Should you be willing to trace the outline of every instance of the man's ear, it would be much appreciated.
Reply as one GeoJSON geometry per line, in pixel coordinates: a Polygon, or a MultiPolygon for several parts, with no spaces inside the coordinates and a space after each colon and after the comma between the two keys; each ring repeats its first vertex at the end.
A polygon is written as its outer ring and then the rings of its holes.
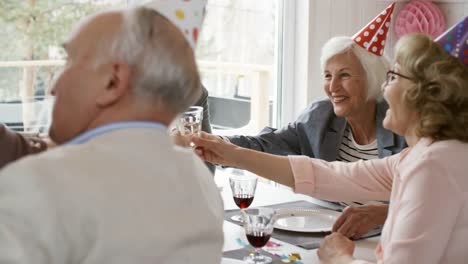
{"type": "Polygon", "coordinates": [[[125,63],[116,62],[111,65],[108,73],[109,78],[106,81],[105,85],[105,89],[102,89],[97,96],[96,101],[99,107],[103,107],[114,104],[122,98],[126,93],[130,91],[130,79],[131,71],[129,66],[125,63]]]}

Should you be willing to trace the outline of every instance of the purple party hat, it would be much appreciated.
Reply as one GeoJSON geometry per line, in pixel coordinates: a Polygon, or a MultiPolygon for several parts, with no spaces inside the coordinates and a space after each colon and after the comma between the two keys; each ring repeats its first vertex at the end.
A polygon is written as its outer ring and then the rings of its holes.
{"type": "Polygon", "coordinates": [[[435,41],[441,45],[449,54],[455,57],[459,60],[465,65],[468,66],[468,15],[465,18],[438,37],[435,41]]]}

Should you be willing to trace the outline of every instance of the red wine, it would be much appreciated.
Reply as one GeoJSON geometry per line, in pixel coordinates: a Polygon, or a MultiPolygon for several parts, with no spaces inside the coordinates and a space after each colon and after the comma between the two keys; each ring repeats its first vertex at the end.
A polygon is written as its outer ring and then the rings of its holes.
{"type": "Polygon", "coordinates": [[[260,233],[255,232],[254,234],[246,234],[246,236],[249,242],[253,247],[260,248],[266,245],[266,244],[269,240],[271,236],[271,234],[266,234],[262,232],[260,233]]]}
{"type": "Polygon", "coordinates": [[[236,195],[234,196],[234,200],[237,206],[242,209],[244,208],[248,208],[251,204],[253,202],[254,196],[243,194],[239,194],[241,195],[236,195]]]}

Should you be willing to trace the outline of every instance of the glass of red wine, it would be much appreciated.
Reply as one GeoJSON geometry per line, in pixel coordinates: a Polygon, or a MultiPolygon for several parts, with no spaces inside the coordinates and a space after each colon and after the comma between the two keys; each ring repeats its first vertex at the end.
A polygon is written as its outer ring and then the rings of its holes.
{"type": "Polygon", "coordinates": [[[266,245],[272,235],[274,226],[276,211],[271,208],[253,208],[247,209],[240,210],[243,218],[243,223],[247,239],[250,245],[254,247],[254,252],[243,258],[246,263],[253,263],[257,264],[262,263],[270,263],[273,261],[270,257],[263,255],[259,252],[262,247],[266,245]]]}
{"type": "MultiPolygon", "coordinates": [[[[242,209],[248,208],[250,206],[254,199],[257,182],[257,177],[253,175],[242,175],[238,174],[238,175],[233,174],[229,179],[231,189],[234,201],[239,208],[242,209]]],[[[230,218],[235,221],[242,222],[242,217],[239,215],[235,215],[230,218]]]]}

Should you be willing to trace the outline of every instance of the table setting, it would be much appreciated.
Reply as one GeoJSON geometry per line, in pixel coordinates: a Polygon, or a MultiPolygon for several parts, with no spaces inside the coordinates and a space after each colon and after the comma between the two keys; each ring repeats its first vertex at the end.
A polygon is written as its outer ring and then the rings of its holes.
{"type": "MultiPolygon", "coordinates": [[[[222,188],[221,193],[225,207],[225,219],[224,228],[225,240],[222,264],[249,263],[320,263],[316,254],[316,250],[320,245],[321,240],[330,233],[334,222],[341,214],[339,205],[307,196],[293,193],[289,188],[270,183],[257,177],[253,174],[235,169],[217,170],[215,178],[216,184],[222,188]],[[256,216],[260,224],[256,224],[257,232],[253,232],[250,224],[255,217],[248,215],[253,212],[261,216],[256,216]],[[244,196],[248,199],[246,203],[240,203],[239,196],[244,196]],[[250,184],[238,184],[242,180],[250,180],[250,184]],[[258,228],[267,228],[267,230],[258,230],[258,228]],[[264,254],[264,257],[257,257],[264,254]]],[[[356,256],[369,260],[375,260],[373,251],[378,241],[379,230],[375,230],[356,242],[356,256]]]]}

